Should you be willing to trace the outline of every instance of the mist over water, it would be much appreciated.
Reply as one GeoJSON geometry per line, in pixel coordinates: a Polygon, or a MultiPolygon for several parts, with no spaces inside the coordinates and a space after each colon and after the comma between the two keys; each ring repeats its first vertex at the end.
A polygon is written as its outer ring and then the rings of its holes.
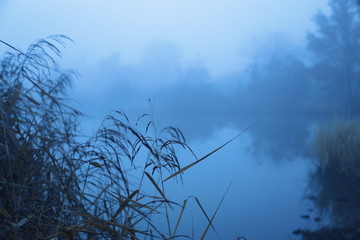
{"type": "MultiPolygon", "coordinates": [[[[138,65],[133,66],[122,64],[120,59],[111,57],[103,61],[98,68],[92,67],[93,72],[99,71],[102,78],[111,79],[112,84],[102,92],[95,89],[77,93],[76,99],[83,99],[91,108],[85,110],[91,116],[84,120],[89,122],[83,126],[93,129],[101,123],[101,116],[116,108],[124,110],[135,121],[137,115],[143,112],[151,112],[159,128],[170,125],[180,128],[198,157],[203,156],[224,143],[240,132],[255,123],[244,135],[202,163],[187,172],[183,177],[184,185],[173,184],[169,183],[168,194],[181,201],[191,196],[197,196],[208,212],[212,214],[229,184],[235,179],[214,222],[219,235],[224,239],[235,239],[240,236],[245,236],[249,239],[287,239],[295,228],[316,225],[299,217],[307,210],[302,201],[306,187],[310,161],[296,154],[306,150],[306,140],[309,133],[308,127],[313,119],[299,110],[299,103],[293,100],[304,94],[295,83],[305,75],[303,65],[296,66],[297,61],[270,60],[269,66],[262,66],[266,72],[265,86],[252,86],[250,82],[253,67],[249,67],[248,72],[238,72],[224,76],[221,80],[212,78],[204,66],[200,65],[182,66],[171,52],[161,60],[154,49],[154,61],[143,61],[138,65]],[[174,63],[171,68],[162,68],[158,66],[158,72],[154,71],[156,67],[148,68],[147,63],[160,62],[174,63]],[[169,76],[164,82],[140,83],[149,77],[156,79],[169,76]],[[286,83],[290,77],[291,82],[286,83]]],[[[199,239],[206,226],[206,221],[195,201],[190,199],[184,222],[180,229],[191,236],[190,229],[195,228],[195,239],[199,239]],[[195,219],[192,224],[189,219],[195,219]]],[[[180,157],[183,167],[195,159],[190,156],[180,157]]],[[[217,239],[216,234],[210,230],[208,239],[217,239]]],[[[92,79],[90,74],[83,79],[92,79]]]]}
{"type": "MultiPolygon", "coordinates": [[[[235,30],[234,22],[218,23],[232,30],[209,24],[195,26],[181,25],[182,38],[174,30],[166,37],[166,24],[153,28],[161,33],[156,37],[143,29],[137,33],[135,42],[131,30],[139,30],[142,20],[131,18],[134,29],[122,22],[119,28],[124,33],[129,33],[129,40],[120,40],[115,33],[116,43],[102,35],[108,41],[93,45],[94,50],[81,56],[77,55],[63,65],[74,63],[81,76],[74,82],[70,95],[87,116],[81,120],[81,127],[85,135],[92,135],[102,123],[104,117],[113,110],[122,109],[134,123],[143,112],[151,114],[157,127],[175,126],[181,130],[195,154],[200,158],[220,146],[239,133],[247,129],[241,136],[216,153],[183,174],[183,183],[166,182],[168,197],[180,203],[185,199],[189,198],[189,206],[186,210],[179,232],[189,235],[194,231],[194,239],[199,239],[207,224],[206,220],[194,199],[188,196],[196,196],[209,214],[213,214],[228,186],[232,184],[213,222],[216,231],[209,230],[208,239],[232,239],[243,236],[247,239],[299,239],[291,233],[298,228],[316,229],[335,219],[344,219],[343,210],[333,213],[330,206],[335,205],[334,194],[329,189],[329,175],[323,176],[318,169],[329,166],[317,160],[319,150],[314,142],[320,125],[336,117],[353,119],[359,113],[359,57],[355,53],[360,51],[359,15],[355,6],[335,0],[330,0],[328,6],[321,0],[303,13],[301,23],[294,23],[294,31],[290,32],[287,19],[281,19],[282,24],[267,29],[257,26],[255,20],[253,30],[244,38],[228,33],[235,30]],[[234,46],[232,37],[249,45],[230,50],[228,46],[234,46]],[[205,37],[215,37],[212,31],[225,34],[218,37],[219,45],[211,38],[206,41],[205,37]],[[209,25],[208,34],[196,35],[201,27],[209,25]],[[140,37],[151,35],[139,48],[140,37]],[[190,41],[185,29],[196,36],[190,41]],[[323,7],[316,15],[317,7],[323,7]],[[134,57],[129,53],[134,49],[134,57]],[[232,58],[235,52],[238,59],[232,58]],[[330,217],[322,216],[330,213],[330,217]]],[[[179,155],[181,167],[186,166],[195,160],[191,155],[180,151],[179,155]]],[[[89,38],[87,30],[80,38],[75,48],[84,43],[84,39],[89,38]]],[[[171,13],[160,12],[167,17],[156,22],[162,22],[171,17],[171,13]]],[[[265,25],[259,5],[258,20],[265,25]]],[[[235,16],[234,11],[228,8],[229,16],[235,16]]],[[[297,13],[289,9],[286,16],[297,13]]],[[[280,1],[274,8],[287,4],[280,1]]],[[[177,17],[169,22],[178,23],[177,17]]],[[[9,39],[16,34],[8,34],[9,39]]],[[[330,134],[323,139],[330,139],[330,134]]]]}

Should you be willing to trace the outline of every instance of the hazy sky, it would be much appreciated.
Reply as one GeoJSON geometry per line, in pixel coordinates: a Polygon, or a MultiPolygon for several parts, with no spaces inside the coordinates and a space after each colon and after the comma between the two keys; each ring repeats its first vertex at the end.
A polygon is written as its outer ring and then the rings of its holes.
{"type": "Polygon", "coordinates": [[[252,54],[251,50],[256,39],[260,39],[268,33],[277,32],[285,34],[294,42],[301,43],[304,39],[306,31],[312,28],[311,18],[318,8],[325,8],[326,0],[276,0],[272,1],[260,0],[227,0],[223,1],[213,0],[155,0],[151,1],[141,0],[127,1],[123,0],[85,1],[56,0],[52,1],[38,0],[21,0],[5,1],[0,2],[0,35],[3,40],[24,49],[33,41],[53,34],[64,34],[72,38],[77,43],[65,52],[67,61],[93,63],[116,52],[120,54],[123,61],[133,63],[140,61],[145,48],[154,41],[170,42],[181,49],[184,59],[192,62],[203,61],[213,75],[219,75],[239,69],[244,66],[244,60],[252,54]]]}

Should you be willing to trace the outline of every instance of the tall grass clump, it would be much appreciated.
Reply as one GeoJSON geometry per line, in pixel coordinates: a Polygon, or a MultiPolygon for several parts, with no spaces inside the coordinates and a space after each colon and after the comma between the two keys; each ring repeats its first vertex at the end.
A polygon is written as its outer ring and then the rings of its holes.
{"type": "Polygon", "coordinates": [[[61,72],[53,58],[60,57],[60,50],[56,45],[63,45],[68,39],[62,35],[42,40],[30,46],[25,54],[17,49],[13,52],[7,52],[0,60],[0,150],[1,154],[0,163],[0,227],[0,239],[28,239],[45,238],[50,234],[55,232],[56,226],[65,223],[69,224],[75,222],[74,216],[67,211],[64,207],[77,205],[76,199],[70,198],[69,193],[78,179],[74,173],[76,168],[70,156],[70,151],[75,145],[77,117],[82,114],[65,104],[67,100],[63,98],[66,88],[70,83],[72,76],[72,72],[61,72]]]}
{"type": "MultiPolygon", "coordinates": [[[[175,177],[180,177],[183,172],[203,160],[235,139],[237,136],[205,156],[182,168],[177,155],[177,150],[184,149],[193,154],[180,130],[173,127],[157,130],[151,115],[144,114],[133,124],[123,111],[115,111],[108,115],[97,132],[85,142],[79,144],[78,119],[82,114],[71,106],[71,102],[66,99],[66,89],[75,74],[70,71],[61,71],[55,61],[60,55],[59,47],[69,40],[66,36],[57,35],[41,40],[30,46],[25,53],[6,43],[14,51],[6,53],[0,62],[0,153],[0,239],[173,239],[187,237],[177,233],[187,201],[179,204],[167,198],[164,182],[175,177]],[[170,211],[179,211],[176,223],[171,222],[170,211]]],[[[211,217],[206,213],[197,197],[196,202],[204,214],[208,222],[201,239],[204,239],[209,228],[214,228],[212,222],[218,210],[211,217]]],[[[224,195],[218,207],[222,204],[224,195]]]]}
{"type": "Polygon", "coordinates": [[[316,153],[315,164],[315,170],[312,174],[310,184],[310,188],[315,194],[314,202],[320,212],[329,214],[332,221],[336,224],[348,225],[356,221],[360,221],[360,191],[359,187],[360,181],[360,120],[354,117],[352,118],[345,118],[333,120],[320,126],[318,130],[314,143],[314,148],[316,153]]]}
{"type": "Polygon", "coordinates": [[[360,119],[337,119],[323,125],[318,130],[318,131],[314,146],[316,153],[319,167],[323,173],[333,173],[354,180],[360,180],[360,119]]]}

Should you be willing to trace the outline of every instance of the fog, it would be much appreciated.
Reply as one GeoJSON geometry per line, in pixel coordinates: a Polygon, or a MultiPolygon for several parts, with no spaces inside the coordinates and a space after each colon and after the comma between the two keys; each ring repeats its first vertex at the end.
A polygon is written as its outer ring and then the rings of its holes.
{"type": "Polygon", "coordinates": [[[97,63],[100,59],[107,58],[115,52],[119,53],[127,63],[134,63],[139,62],[145,49],[154,41],[164,41],[179,45],[182,49],[185,61],[204,60],[211,74],[220,75],[241,68],[247,51],[245,47],[255,39],[269,32],[279,32],[286,33],[295,41],[301,43],[304,39],[306,30],[313,27],[311,19],[317,8],[325,8],[327,3],[323,0],[305,2],[278,0],[272,3],[263,1],[227,1],[223,3],[214,1],[170,1],[158,0],[150,2],[144,1],[131,2],[127,1],[107,1],[103,3],[83,1],[57,1],[47,2],[39,0],[30,2],[25,0],[18,0],[6,4],[2,2],[2,11],[0,27],[1,35],[6,37],[5,41],[10,41],[15,45],[25,50],[32,41],[54,34],[64,34],[72,38],[76,44],[63,53],[67,62],[71,61],[71,67],[77,69],[79,62],[86,62],[97,63]]]}
{"type": "MultiPolygon", "coordinates": [[[[316,229],[326,223],[313,220],[321,215],[321,211],[315,211],[309,220],[302,218],[311,204],[306,199],[311,174],[317,166],[314,162],[316,152],[312,143],[318,125],[334,117],[357,117],[359,104],[359,56],[359,18],[356,8],[338,0],[324,1],[227,1],[223,2],[209,1],[106,1],[101,3],[60,1],[47,2],[39,1],[8,1],[0,3],[0,39],[22,49],[35,40],[54,34],[64,34],[74,40],[63,49],[62,67],[75,69],[79,74],[68,93],[74,101],[74,105],[86,114],[80,125],[84,135],[90,136],[95,133],[106,115],[117,109],[124,111],[134,123],[142,113],[150,113],[158,127],[175,126],[181,130],[189,145],[198,157],[204,156],[247,128],[245,133],[207,159],[185,172],[182,184],[168,183],[168,194],[179,203],[189,196],[197,196],[209,212],[213,213],[229,184],[234,181],[213,223],[217,233],[209,229],[208,239],[235,239],[243,235],[247,239],[298,239],[291,233],[298,228],[316,229]]],[[[187,220],[180,228],[185,234],[191,234],[191,228],[195,226],[195,239],[199,239],[207,222],[194,202],[184,217],[194,221],[187,220]]],[[[179,153],[181,167],[195,160],[185,153],[179,153]]],[[[4,46],[0,46],[2,52],[11,50],[4,46]]]]}
{"type": "MultiPolygon", "coordinates": [[[[213,77],[202,62],[181,64],[181,50],[177,47],[168,43],[157,42],[150,45],[143,54],[143,58],[139,64],[134,65],[122,63],[120,55],[113,55],[101,61],[99,65],[83,70],[84,74],[82,78],[87,81],[87,87],[78,87],[74,89],[79,96],[75,99],[83,99],[89,107],[85,112],[89,115],[88,122],[97,115],[97,121],[100,125],[102,116],[117,108],[121,108],[128,113],[139,114],[139,108],[146,112],[154,110],[155,117],[162,126],[173,125],[179,127],[188,138],[205,138],[210,136],[214,130],[223,127],[231,127],[240,131],[255,123],[256,127],[249,130],[255,137],[253,146],[264,147],[263,143],[271,143],[275,146],[268,146],[269,150],[279,158],[283,158],[285,154],[303,150],[308,132],[307,128],[318,112],[309,107],[314,102],[308,88],[309,69],[305,65],[300,57],[307,58],[305,54],[301,55],[301,48],[291,47],[292,43],[278,35],[272,35],[263,40],[267,45],[266,51],[260,52],[248,66],[242,71],[237,71],[218,77],[213,77]],[[110,84],[99,91],[96,82],[100,79],[106,79],[110,84]],[[151,105],[147,105],[148,99],[152,101],[151,105]],[[286,137],[291,131],[292,137],[286,137]]],[[[267,149],[256,149],[256,153],[267,149]]]]}

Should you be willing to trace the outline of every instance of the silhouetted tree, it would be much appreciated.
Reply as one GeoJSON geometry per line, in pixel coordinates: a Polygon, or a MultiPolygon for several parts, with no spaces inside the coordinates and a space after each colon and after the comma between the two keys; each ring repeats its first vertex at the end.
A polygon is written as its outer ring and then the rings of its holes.
{"type": "Polygon", "coordinates": [[[318,28],[316,32],[308,33],[308,48],[313,55],[314,64],[311,68],[314,82],[318,89],[317,97],[314,101],[321,102],[321,108],[330,112],[334,112],[344,108],[352,113],[359,111],[360,101],[360,23],[358,8],[355,0],[329,0],[329,6],[331,11],[330,16],[320,12],[315,16],[314,20],[318,28]]]}

